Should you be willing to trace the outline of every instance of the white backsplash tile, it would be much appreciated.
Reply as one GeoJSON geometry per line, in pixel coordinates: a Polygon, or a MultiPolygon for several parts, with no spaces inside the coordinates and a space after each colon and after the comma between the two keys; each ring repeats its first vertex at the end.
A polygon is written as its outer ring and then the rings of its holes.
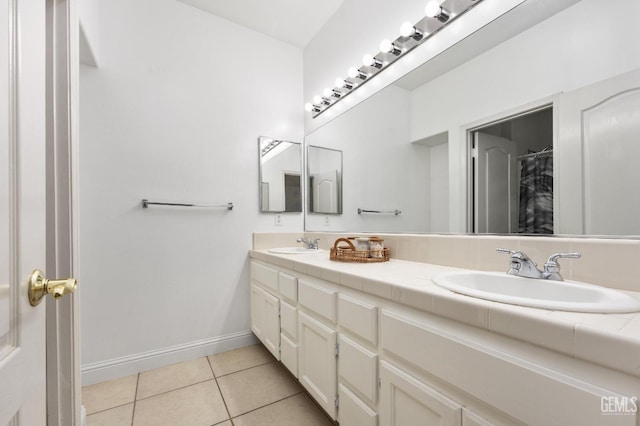
{"type": "MultiPolygon", "coordinates": [[[[509,260],[507,255],[496,253],[496,247],[509,248],[524,251],[542,268],[548,257],[553,253],[578,251],[583,255],[580,259],[560,259],[562,276],[566,279],[586,282],[608,287],[634,291],[640,291],[640,268],[635,267],[640,261],[640,240],[582,238],[469,235],[399,234],[376,234],[385,240],[385,247],[390,248],[392,258],[447,266],[492,271],[506,271],[509,266],[509,260]]],[[[295,240],[303,234],[291,233],[255,233],[253,240],[255,249],[277,247],[296,246],[295,240]]],[[[320,238],[319,246],[327,251],[331,247],[337,238],[349,236],[370,236],[374,234],[309,232],[304,234],[307,238],[320,238]]]]}

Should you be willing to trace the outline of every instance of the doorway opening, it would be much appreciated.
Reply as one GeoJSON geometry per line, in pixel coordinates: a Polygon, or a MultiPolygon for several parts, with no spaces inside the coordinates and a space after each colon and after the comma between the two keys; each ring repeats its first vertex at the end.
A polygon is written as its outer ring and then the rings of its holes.
{"type": "Polygon", "coordinates": [[[554,234],[553,209],[553,108],[550,104],[545,106],[497,121],[472,129],[469,133],[471,148],[470,172],[472,193],[471,212],[472,233],[525,234],[554,234]]]}

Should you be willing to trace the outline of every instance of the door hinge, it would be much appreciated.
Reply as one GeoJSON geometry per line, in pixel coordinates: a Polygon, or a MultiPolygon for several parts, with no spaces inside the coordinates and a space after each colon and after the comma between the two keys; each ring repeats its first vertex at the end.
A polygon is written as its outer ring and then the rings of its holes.
{"type": "Polygon", "coordinates": [[[335,407],[338,408],[339,408],[339,395],[336,395],[334,401],[335,407]]]}
{"type": "Polygon", "coordinates": [[[471,153],[473,158],[477,158],[478,156],[478,149],[477,147],[473,147],[471,150],[471,153]]]}
{"type": "Polygon", "coordinates": [[[334,352],[335,358],[339,358],[339,351],[340,347],[339,343],[336,343],[334,348],[334,352]]]}
{"type": "Polygon", "coordinates": [[[378,377],[378,387],[381,388],[381,379],[382,378],[378,377]]]}

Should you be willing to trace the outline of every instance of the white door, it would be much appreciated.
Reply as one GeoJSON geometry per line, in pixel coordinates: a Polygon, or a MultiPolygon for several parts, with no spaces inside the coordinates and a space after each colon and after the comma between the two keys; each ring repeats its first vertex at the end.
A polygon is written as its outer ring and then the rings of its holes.
{"type": "Polygon", "coordinates": [[[33,268],[44,268],[45,262],[45,39],[45,3],[19,0],[0,0],[0,424],[46,425],[45,303],[32,308],[27,297],[27,282],[33,268]]]}
{"type": "Polygon", "coordinates": [[[516,144],[511,140],[479,132],[474,132],[474,142],[476,149],[476,164],[474,180],[474,204],[475,232],[480,233],[509,233],[518,231],[518,220],[519,194],[516,144]]]}
{"type": "Polygon", "coordinates": [[[313,197],[312,201],[313,205],[313,212],[318,213],[338,213],[338,170],[332,170],[327,172],[316,174],[311,177],[313,197]]]}
{"type": "Polygon", "coordinates": [[[554,159],[558,172],[559,233],[566,234],[628,235],[640,235],[640,166],[640,145],[638,137],[640,133],[640,70],[635,70],[561,95],[558,102],[559,120],[558,149],[554,159]]]}

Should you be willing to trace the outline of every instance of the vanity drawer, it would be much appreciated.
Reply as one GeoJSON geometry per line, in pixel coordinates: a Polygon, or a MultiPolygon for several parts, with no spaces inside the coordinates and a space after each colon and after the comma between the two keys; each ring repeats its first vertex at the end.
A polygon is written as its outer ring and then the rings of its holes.
{"type": "Polygon", "coordinates": [[[329,320],[334,324],[336,321],[336,291],[328,288],[318,286],[304,279],[298,279],[298,300],[300,304],[317,314],[329,320]]]}
{"type": "Polygon", "coordinates": [[[277,270],[256,262],[252,260],[251,265],[251,278],[257,282],[275,291],[278,291],[278,272],[277,270]]]}
{"type": "Polygon", "coordinates": [[[281,272],[279,272],[279,290],[281,295],[286,298],[292,301],[296,302],[298,299],[298,278],[294,276],[281,272]]]}
{"type": "Polygon", "coordinates": [[[292,341],[283,333],[281,336],[281,344],[280,351],[281,361],[290,372],[297,378],[298,376],[298,345],[292,341]]]}
{"type": "Polygon", "coordinates": [[[340,326],[352,332],[374,346],[377,346],[378,324],[378,309],[377,307],[342,294],[340,294],[338,300],[338,314],[340,326]]]}
{"type": "Polygon", "coordinates": [[[297,310],[295,307],[284,301],[281,301],[280,313],[281,317],[281,329],[285,332],[292,338],[297,341],[297,310]]]}
{"type": "Polygon", "coordinates": [[[377,373],[378,355],[366,349],[341,334],[338,339],[339,347],[339,353],[338,374],[341,382],[345,382],[362,396],[366,402],[372,405],[377,404],[378,377],[377,373]]]}

